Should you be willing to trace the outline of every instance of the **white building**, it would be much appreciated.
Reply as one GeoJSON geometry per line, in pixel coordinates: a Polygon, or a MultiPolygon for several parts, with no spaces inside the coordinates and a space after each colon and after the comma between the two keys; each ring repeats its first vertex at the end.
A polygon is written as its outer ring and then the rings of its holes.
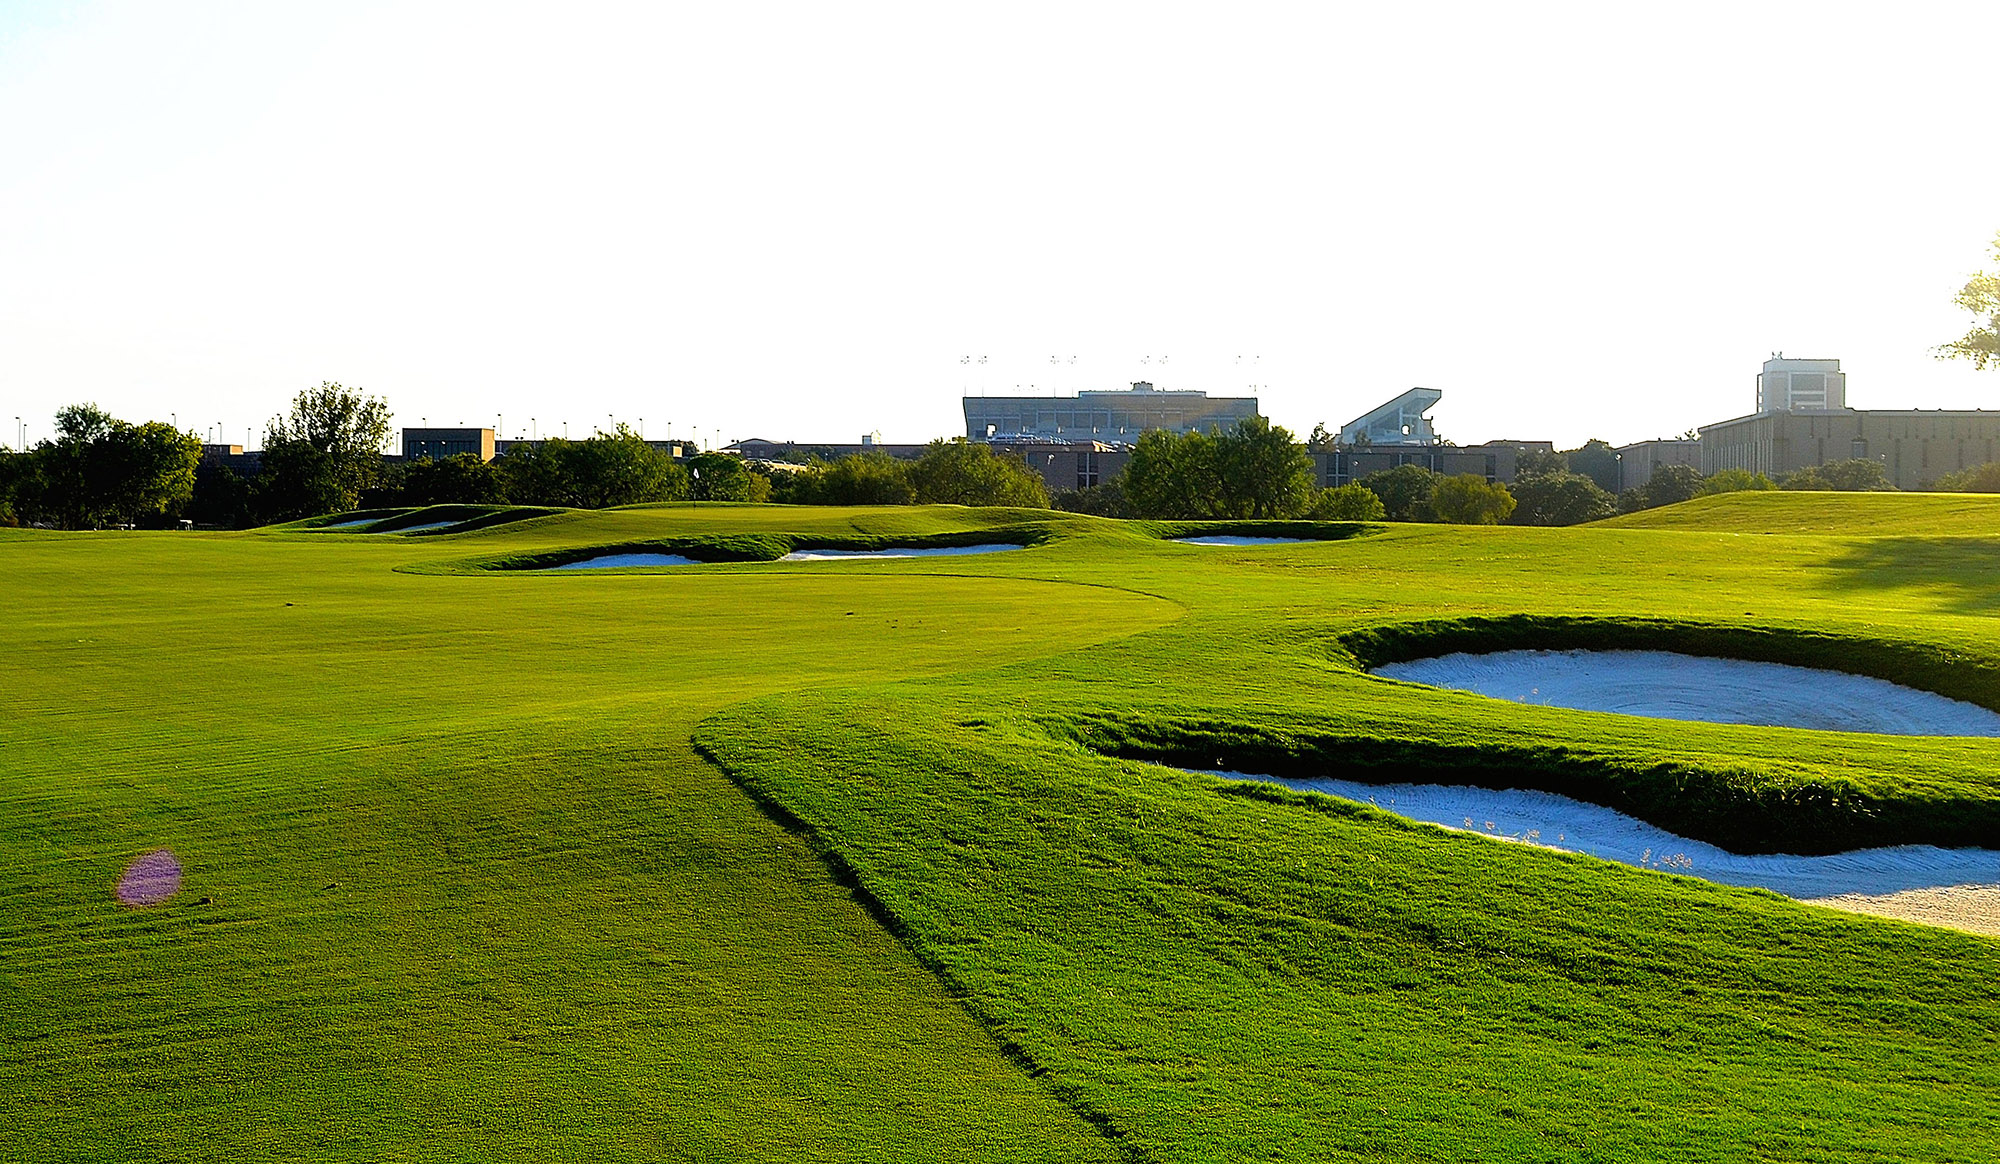
{"type": "Polygon", "coordinates": [[[1845,378],[1837,359],[1788,359],[1775,352],[1757,378],[1757,414],[1777,412],[1829,410],[1845,408],[1845,378]]]}

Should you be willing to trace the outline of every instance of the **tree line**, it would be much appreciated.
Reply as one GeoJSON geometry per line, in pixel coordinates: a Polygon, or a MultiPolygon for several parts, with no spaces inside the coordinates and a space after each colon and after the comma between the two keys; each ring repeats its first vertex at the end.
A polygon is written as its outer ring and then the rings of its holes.
{"type": "Polygon", "coordinates": [[[223,458],[204,458],[198,438],[159,421],[131,425],[90,404],[65,407],[56,416],[56,435],[23,453],[0,453],[0,524],[30,523],[58,528],[163,527],[184,519],[206,526],[237,528],[358,509],[457,503],[599,508],[647,502],[712,501],[854,504],[949,503],[1047,508],[1049,500],[1041,478],[1023,462],[962,439],[934,442],[914,461],[873,454],[810,463],[789,471],[714,452],[678,459],[623,427],[585,439],[521,442],[490,462],[470,453],[428,460],[397,461],[383,456],[392,417],[386,402],[329,382],[298,394],[287,412],[268,423],[256,473],[242,473],[223,458]]]}
{"type": "MultiPolygon", "coordinates": [[[[1592,440],[1573,450],[1523,454],[1512,485],[1405,464],[1332,488],[1318,488],[1311,454],[1284,428],[1256,416],[1210,432],[1147,432],[1137,441],[1123,470],[1105,484],[1049,495],[1040,476],[1023,461],[962,438],[934,441],[914,460],[869,452],[795,466],[759,464],[712,452],[678,460],[623,427],[585,439],[521,442],[490,462],[472,454],[402,462],[384,459],[391,421],[387,403],[330,382],[298,394],[288,412],[269,423],[258,473],[245,476],[221,459],[203,459],[197,438],[158,421],[130,424],[86,403],[59,410],[55,435],[25,453],[0,453],[0,525],[27,522],[69,529],[164,525],[183,519],[231,529],[353,509],[457,503],[600,508],[645,502],[722,501],[842,505],[953,504],[1047,508],[1138,518],[1380,520],[1469,524],[1572,525],[1712,494],[1743,490],[1893,490],[1880,462],[1858,459],[1804,468],[1778,480],[1732,468],[1704,477],[1690,465],[1658,465],[1645,486],[1619,493],[1619,458],[1606,441],[1592,440]]],[[[2000,462],[1947,475],[1931,486],[1941,491],[2000,492],[2000,462]]]]}

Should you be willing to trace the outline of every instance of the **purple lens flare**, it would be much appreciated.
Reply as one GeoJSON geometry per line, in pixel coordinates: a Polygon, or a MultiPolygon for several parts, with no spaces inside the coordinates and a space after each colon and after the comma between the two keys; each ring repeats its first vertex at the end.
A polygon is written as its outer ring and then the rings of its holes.
{"type": "Polygon", "coordinates": [[[171,898],[180,888],[182,869],[172,850],[160,849],[145,854],[135,859],[127,868],[117,885],[116,894],[119,901],[128,906],[158,905],[171,898]]]}

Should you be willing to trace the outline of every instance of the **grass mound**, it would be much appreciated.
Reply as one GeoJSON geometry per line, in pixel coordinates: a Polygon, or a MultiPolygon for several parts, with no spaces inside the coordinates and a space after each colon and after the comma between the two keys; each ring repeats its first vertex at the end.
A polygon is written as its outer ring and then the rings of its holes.
{"type": "Polygon", "coordinates": [[[2000,495],[1951,493],[1853,493],[1779,490],[1726,493],[1594,522],[1597,528],[1688,530],[1750,534],[1822,534],[1924,536],[2000,535],[2000,495]]]}
{"type": "Polygon", "coordinates": [[[1259,722],[1098,714],[1050,720],[1051,733],[1104,755],[1198,769],[1235,771],[1297,779],[1330,776],[1371,784],[1430,783],[1544,791],[1610,808],[1676,833],[1741,854],[1783,853],[1820,855],[1887,845],[1985,846],[2000,838],[2000,790],[1985,782],[1964,782],[1946,788],[1810,770],[1730,764],[1720,758],[1660,757],[1658,753],[1534,745],[1358,735],[1322,721],[1271,717],[1259,722]]]}
{"type": "Polygon", "coordinates": [[[1160,538],[1168,540],[1205,536],[1225,536],[1294,539],[1305,541],[1341,541],[1380,531],[1381,526],[1363,522],[1331,522],[1300,520],[1201,520],[1197,521],[1153,521],[1140,524],[1160,538]]]}

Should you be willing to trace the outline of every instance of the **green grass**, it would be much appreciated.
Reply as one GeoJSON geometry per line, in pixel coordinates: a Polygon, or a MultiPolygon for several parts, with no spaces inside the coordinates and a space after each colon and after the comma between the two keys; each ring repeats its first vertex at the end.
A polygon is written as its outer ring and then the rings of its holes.
{"type": "Polygon", "coordinates": [[[1988,535],[1940,496],[1882,536],[1868,497],[1824,534],[1758,538],[1695,530],[1390,527],[1337,543],[1233,549],[1174,546],[1147,528],[1041,511],[680,506],[543,514],[471,532],[399,539],[272,531],[242,535],[0,533],[0,842],[0,1158],[341,1159],[1978,1159],[2000,1135],[2000,941],[1805,907],[1780,898],[1408,825],[1374,810],[1151,764],[1137,757],[1376,771],[1516,764],[1611,801],[1634,785],[1671,813],[1674,787],[1728,791],[1737,807],[1867,838],[1901,829],[1982,830],[2000,793],[2000,742],[1876,737],[1641,720],[1496,702],[1367,677],[1359,657],[1511,635],[1676,635],[1785,654],[1826,652],[1982,698],[2000,661],[1988,535]],[[634,544],[854,544],[1012,532],[1039,541],[1023,553],[900,562],[720,564],[637,574],[497,572],[479,566],[634,544]],[[126,860],[159,845],[182,856],[188,882],[165,907],[127,911],[108,893],[126,860]]]}
{"type": "Polygon", "coordinates": [[[1744,491],[1699,498],[1683,503],[1611,518],[1593,524],[1598,528],[1668,529],[1754,534],[1841,534],[1864,533],[1899,536],[2000,535],[2000,494],[1946,493],[1849,493],[1806,491],[1744,491]]]}

